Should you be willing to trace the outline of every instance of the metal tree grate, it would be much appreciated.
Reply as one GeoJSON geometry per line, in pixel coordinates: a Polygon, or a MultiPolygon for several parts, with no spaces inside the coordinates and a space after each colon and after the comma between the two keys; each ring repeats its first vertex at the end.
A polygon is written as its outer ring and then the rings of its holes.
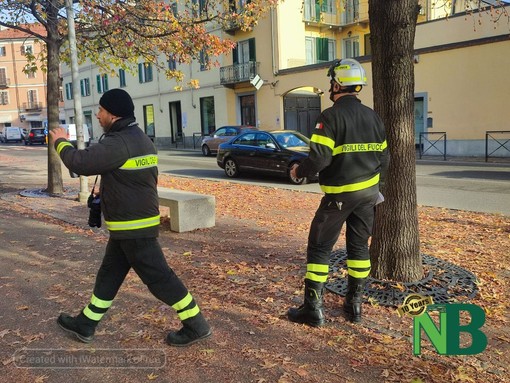
{"type": "MultiPolygon", "coordinates": [[[[376,279],[368,277],[364,297],[365,302],[371,301],[383,306],[397,306],[402,304],[407,296],[414,293],[426,296],[431,296],[435,304],[449,303],[472,299],[478,294],[477,277],[472,273],[456,265],[429,255],[422,254],[423,265],[425,272],[425,277],[418,282],[408,283],[401,283],[376,279]]],[[[339,250],[331,253],[331,257],[329,269],[332,275],[325,287],[332,292],[345,297],[347,289],[347,268],[346,264],[347,256],[346,250],[339,250]]]]}
{"type": "MultiPolygon", "coordinates": [[[[24,197],[37,198],[58,197],[62,196],[63,195],[56,195],[49,193],[43,189],[26,189],[22,191],[19,194],[24,197]]],[[[65,197],[71,196],[77,194],[78,192],[77,190],[69,188],[65,188],[63,196],[65,197]]]]}

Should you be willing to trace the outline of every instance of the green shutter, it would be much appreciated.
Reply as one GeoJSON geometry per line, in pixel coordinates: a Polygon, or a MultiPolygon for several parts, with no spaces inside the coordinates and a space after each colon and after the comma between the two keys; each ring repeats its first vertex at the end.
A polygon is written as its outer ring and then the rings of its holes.
{"type": "Polygon", "coordinates": [[[104,76],[104,91],[110,90],[109,89],[108,80],[108,76],[106,73],[104,76]]]}
{"type": "Polygon", "coordinates": [[[315,42],[316,44],[316,53],[317,61],[320,62],[329,61],[329,57],[328,50],[329,52],[328,43],[328,39],[326,38],[316,38],[315,42]]]}
{"type": "Polygon", "coordinates": [[[239,63],[238,58],[238,48],[237,44],[236,44],[232,51],[233,59],[233,64],[237,64],[239,63]]]}
{"type": "Polygon", "coordinates": [[[249,46],[249,60],[253,62],[257,61],[256,60],[255,40],[255,39],[256,38],[251,38],[248,40],[249,46]]]}
{"type": "Polygon", "coordinates": [[[144,68],[143,67],[143,63],[139,63],[138,66],[138,72],[139,78],[139,82],[142,83],[144,82],[143,73],[144,68]]]}
{"type": "Polygon", "coordinates": [[[103,93],[102,83],[101,81],[101,77],[100,75],[96,75],[97,89],[98,93],[103,93]]]}
{"type": "Polygon", "coordinates": [[[148,64],[148,74],[147,78],[148,77],[147,81],[152,81],[153,79],[153,71],[152,64],[148,64]]]}

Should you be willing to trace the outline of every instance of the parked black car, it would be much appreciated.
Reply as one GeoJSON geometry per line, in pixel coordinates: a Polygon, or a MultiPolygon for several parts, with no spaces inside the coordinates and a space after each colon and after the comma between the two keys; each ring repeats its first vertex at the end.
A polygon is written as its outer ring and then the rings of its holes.
{"type": "Polygon", "coordinates": [[[31,145],[35,143],[44,144],[42,145],[46,144],[46,138],[45,129],[43,128],[33,128],[28,132],[29,133],[24,135],[24,141],[25,145],[31,145]]]}
{"type": "Polygon", "coordinates": [[[287,130],[269,132],[259,131],[252,131],[243,133],[227,142],[219,145],[217,156],[217,162],[219,166],[225,170],[225,174],[229,177],[237,177],[241,172],[248,171],[258,172],[270,175],[278,175],[287,177],[292,184],[302,184],[312,181],[305,178],[292,178],[290,175],[290,169],[293,164],[302,162],[308,156],[309,150],[309,139],[297,131],[287,130]]]}

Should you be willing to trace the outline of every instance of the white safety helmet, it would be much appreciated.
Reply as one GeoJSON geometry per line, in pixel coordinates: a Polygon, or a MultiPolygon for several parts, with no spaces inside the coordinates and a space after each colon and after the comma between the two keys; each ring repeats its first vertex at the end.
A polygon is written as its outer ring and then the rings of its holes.
{"type": "Polygon", "coordinates": [[[359,62],[353,59],[347,59],[335,60],[328,70],[327,76],[329,77],[343,87],[355,86],[360,85],[362,86],[367,84],[367,80],[365,71],[359,62]]]}

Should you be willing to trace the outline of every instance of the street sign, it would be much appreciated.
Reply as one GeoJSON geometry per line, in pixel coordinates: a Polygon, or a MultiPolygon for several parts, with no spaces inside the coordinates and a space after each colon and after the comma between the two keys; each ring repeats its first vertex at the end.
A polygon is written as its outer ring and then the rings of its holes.
{"type": "Polygon", "coordinates": [[[259,75],[255,75],[250,81],[251,84],[258,90],[260,89],[263,84],[263,81],[259,75]]]}

